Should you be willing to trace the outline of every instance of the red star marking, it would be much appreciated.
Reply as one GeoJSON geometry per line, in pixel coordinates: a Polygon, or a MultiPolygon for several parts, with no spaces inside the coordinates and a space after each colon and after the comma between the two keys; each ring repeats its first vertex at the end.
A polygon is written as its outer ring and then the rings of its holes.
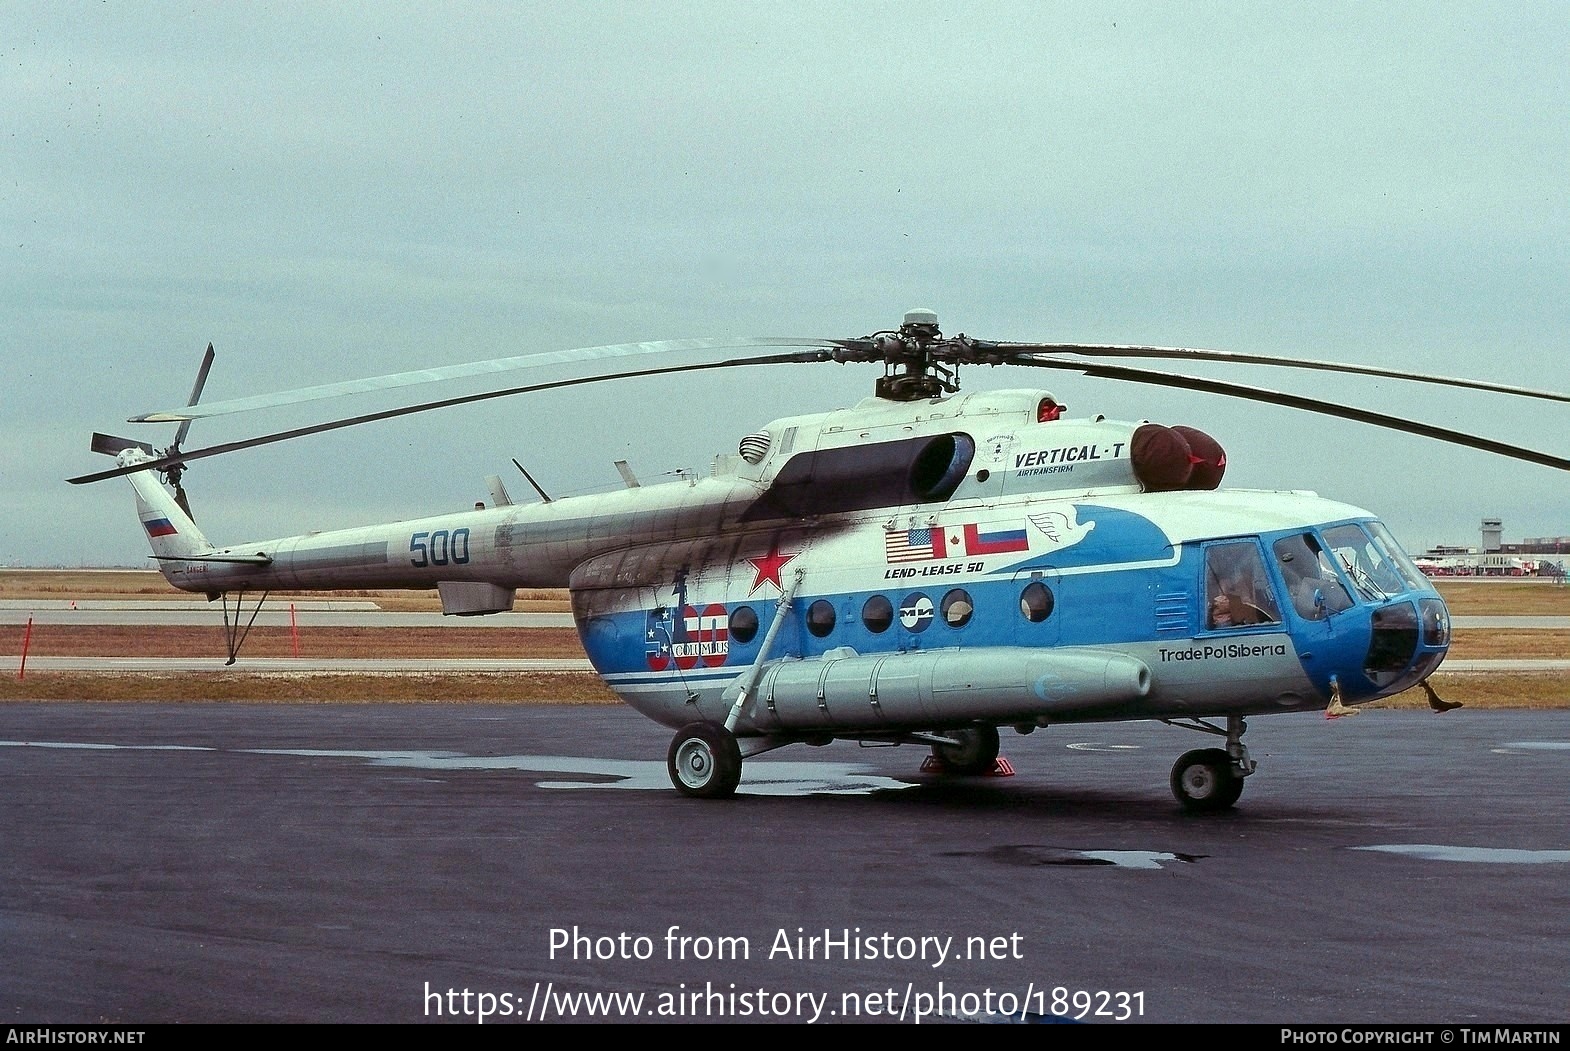
{"type": "Polygon", "coordinates": [[[776,541],[767,555],[748,559],[755,569],[756,573],[755,581],[749,591],[749,595],[755,592],[766,583],[771,583],[783,593],[781,570],[785,564],[795,558],[797,553],[781,554],[776,541]]]}

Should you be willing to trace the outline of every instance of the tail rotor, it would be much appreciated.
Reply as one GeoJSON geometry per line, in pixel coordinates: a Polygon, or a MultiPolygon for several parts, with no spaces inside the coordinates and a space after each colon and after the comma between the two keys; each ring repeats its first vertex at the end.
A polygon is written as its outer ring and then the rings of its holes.
{"type": "MultiPolygon", "coordinates": [[[[188,517],[194,519],[182,480],[186,466],[184,461],[179,458],[192,421],[188,419],[182,421],[171,444],[161,451],[148,443],[96,432],[92,436],[91,451],[115,457],[127,449],[138,449],[149,457],[170,462],[157,470],[172,490],[175,502],[188,517]]],[[[200,366],[187,403],[187,407],[195,406],[199,401],[215,357],[214,346],[209,342],[200,366]]]]}

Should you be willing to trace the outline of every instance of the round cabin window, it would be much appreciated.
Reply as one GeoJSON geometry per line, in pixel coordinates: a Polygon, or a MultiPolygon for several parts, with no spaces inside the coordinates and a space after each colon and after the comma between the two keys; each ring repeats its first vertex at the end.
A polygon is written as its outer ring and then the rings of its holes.
{"type": "Polygon", "coordinates": [[[814,636],[820,638],[826,637],[833,631],[836,621],[835,609],[832,603],[826,600],[821,599],[812,603],[807,612],[806,622],[809,632],[814,636]]]}
{"type": "Polygon", "coordinates": [[[1029,622],[1038,623],[1048,618],[1054,609],[1055,601],[1051,590],[1041,581],[1033,581],[1022,590],[1020,597],[1020,612],[1029,622]]]}
{"type": "Polygon", "coordinates": [[[861,617],[866,628],[874,634],[880,634],[888,629],[893,621],[894,612],[892,604],[888,598],[882,595],[875,595],[868,598],[862,609],[861,617]]]}

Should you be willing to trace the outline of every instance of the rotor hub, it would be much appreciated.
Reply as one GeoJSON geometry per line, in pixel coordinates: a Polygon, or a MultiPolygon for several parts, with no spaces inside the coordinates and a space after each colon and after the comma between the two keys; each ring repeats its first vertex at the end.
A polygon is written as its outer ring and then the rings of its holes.
{"type": "Polygon", "coordinates": [[[937,360],[934,351],[940,351],[952,342],[943,338],[935,311],[919,308],[906,311],[900,330],[876,333],[869,338],[872,350],[885,363],[885,375],[875,383],[875,393],[880,399],[903,402],[941,397],[958,391],[957,368],[946,367],[937,360]]]}

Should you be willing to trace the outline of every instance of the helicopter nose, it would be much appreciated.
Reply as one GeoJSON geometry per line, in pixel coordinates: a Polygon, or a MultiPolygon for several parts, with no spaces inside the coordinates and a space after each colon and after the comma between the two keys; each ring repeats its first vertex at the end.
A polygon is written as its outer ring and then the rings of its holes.
{"type": "Polygon", "coordinates": [[[1447,652],[1450,639],[1450,617],[1442,599],[1434,597],[1393,601],[1373,611],[1370,624],[1370,640],[1364,660],[1364,673],[1384,696],[1409,688],[1426,678],[1437,668],[1447,652]]]}

